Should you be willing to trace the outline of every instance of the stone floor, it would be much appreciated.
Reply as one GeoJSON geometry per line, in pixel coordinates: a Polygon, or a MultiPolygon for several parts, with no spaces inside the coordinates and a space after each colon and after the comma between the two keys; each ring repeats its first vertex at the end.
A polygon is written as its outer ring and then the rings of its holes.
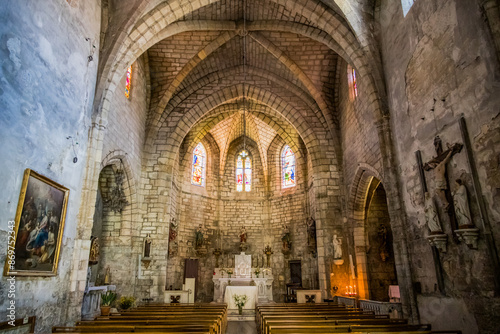
{"type": "Polygon", "coordinates": [[[257,334],[256,323],[253,321],[228,321],[228,324],[226,334],[257,334]]]}

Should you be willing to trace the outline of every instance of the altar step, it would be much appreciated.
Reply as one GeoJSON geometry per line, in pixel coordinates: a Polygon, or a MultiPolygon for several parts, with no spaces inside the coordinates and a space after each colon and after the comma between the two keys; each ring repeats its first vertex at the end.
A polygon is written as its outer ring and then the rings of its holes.
{"type": "Polygon", "coordinates": [[[243,310],[242,314],[240,315],[238,311],[238,309],[228,309],[228,321],[255,321],[255,309],[243,310]]]}

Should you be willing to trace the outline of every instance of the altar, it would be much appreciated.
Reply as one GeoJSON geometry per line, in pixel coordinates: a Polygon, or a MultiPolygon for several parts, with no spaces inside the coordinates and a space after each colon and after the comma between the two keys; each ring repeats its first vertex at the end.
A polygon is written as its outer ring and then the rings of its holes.
{"type": "MultiPolygon", "coordinates": [[[[232,308],[229,302],[235,303],[233,297],[228,297],[228,287],[230,291],[246,291],[252,294],[256,293],[252,308],[254,308],[255,304],[273,302],[272,288],[273,276],[271,270],[263,267],[263,262],[260,267],[257,260],[256,266],[252,266],[252,257],[242,252],[241,254],[235,255],[234,268],[215,268],[213,280],[214,284],[214,302],[223,302],[228,303],[228,309],[237,308],[234,304],[232,308]]],[[[244,293],[249,298],[250,294],[244,293]]],[[[244,309],[247,309],[247,303],[244,309]]]]}
{"type": "Polygon", "coordinates": [[[237,295],[241,296],[246,294],[247,300],[243,308],[243,309],[247,309],[254,310],[258,299],[257,286],[227,286],[225,291],[224,302],[228,305],[228,309],[238,309],[238,307],[235,303],[234,296],[237,295]]]}

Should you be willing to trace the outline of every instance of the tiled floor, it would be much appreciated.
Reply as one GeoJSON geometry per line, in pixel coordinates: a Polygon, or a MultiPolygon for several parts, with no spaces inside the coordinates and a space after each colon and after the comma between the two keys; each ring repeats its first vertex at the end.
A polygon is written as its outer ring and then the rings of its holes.
{"type": "Polygon", "coordinates": [[[226,334],[257,334],[256,323],[253,321],[228,321],[228,324],[226,334]]]}

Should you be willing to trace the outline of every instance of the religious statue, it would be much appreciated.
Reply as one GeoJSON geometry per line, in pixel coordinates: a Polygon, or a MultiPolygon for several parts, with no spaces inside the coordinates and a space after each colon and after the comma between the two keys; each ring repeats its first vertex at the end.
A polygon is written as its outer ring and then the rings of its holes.
{"type": "Polygon", "coordinates": [[[446,193],[448,189],[448,186],[446,176],[446,165],[451,159],[453,155],[461,151],[463,145],[458,143],[451,145],[448,144],[448,149],[443,152],[441,145],[441,140],[438,135],[435,139],[434,143],[438,156],[432,159],[423,166],[425,171],[434,170],[435,192],[439,199],[444,210],[447,211],[449,207],[449,203],[446,197],[446,193]]]}
{"type": "Polygon", "coordinates": [[[268,245],[267,245],[264,250],[263,253],[266,255],[267,259],[267,266],[269,269],[270,265],[270,257],[273,253],[273,252],[270,246],[268,245]]]}
{"type": "Polygon", "coordinates": [[[443,233],[442,229],[433,199],[429,192],[425,192],[425,215],[427,224],[431,234],[441,234],[443,233]]]}
{"type": "Polygon", "coordinates": [[[316,247],[316,225],[315,221],[311,216],[307,221],[306,223],[307,227],[308,245],[312,247],[316,247]]]}
{"type": "Polygon", "coordinates": [[[445,177],[446,169],[446,165],[450,160],[452,155],[452,151],[450,150],[444,159],[440,162],[429,162],[430,167],[434,169],[435,179],[435,192],[439,197],[441,201],[443,207],[446,211],[449,205],[449,204],[446,198],[445,192],[447,188],[447,182],[445,177]]]}
{"type": "Polygon", "coordinates": [[[472,222],[471,217],[468,200],[467,190],[461,179],[457,179],[455,182],[457,188],[453,194],[453,199],[455,212],[458,225],[459,228],[469,228],[474,227],[472,222]]]}
{"type": "Polygon", "coordinates": [[[125,176],[124,170],[118,169],[115,174],[115,186],[110,192],[109,198],[103,202],[112,210],[116,213],[121,213],[123,210],[129,203],[123,189],[123,183],[125,176]]]}
{"type": "Polygon", "coordinates": [[[98,238],[93,236],[92,238],[91,236],[91,242],[89,258],[89,265],[94,265],[98,263],[99,259],[99,240],[98,238]]]}
{"type": "Polygon", "coordinates": [[[172,218],[170,225],[169,236],[169,241],[172,241],[176,239],[178,228],[178,223],[177,223],[175,218],[172,218]]]}
{"type": "Polygon", "coordinates": [[[168,254],[169,258],[177,256],[178,250],[178,244],[177,240],[173,240],[175,241],[169,242],[168,250],[168,254]]]}
{"type": "Polygon", "coordinates": [[[198,248],[202,246],[203,244],[203,238],[202,225],[200,224],[196,232],[195,233],[195,247],[198,248]]]}
{"type": "Polygon", "coordinates": [[[292,247],[290,232],[288,227],[285,223],[285,225],[283,225],[282,239],[281,237],[282,243],[282,250],[283,254],[288,254],[291,250],[291,245],[292,247]]]}
{"type": "Polygon", "coordinates": [[[332,241],[333,243],[333,249],[334,259],[341,259],[342,257],[342,240],[339,238],[338,238],[336,234],[335,234],[332,241]]]}
{"type": "Polygon", "coordinates": [[[389,258],[390,254],[389,255],[388,236],[388,232],[386,227],[384,224],[380,224],[379,227],[378,233],[380,244],[379,249],[379,253],[381,258],[384,262],[389,258]]]}
{"type": "Polygon", "coordinates": [[[110,283],[110,268],[109,265],[106,269],[105,277],[104,280],[103,284],[105,285],[109,285],[110,283]]]}
{"type": "Polygon", "coordinates": [[[245,227],[243,226],[240,231],[240,236],[239,234],[240,240],[241,243],[246,243],[247,241],[247,232],[245,227]]]}
{"type": "Polygon", "coordinates": [[[144,244],[144,258],[149,258],[150,256],[151,251],[151,247],[152,241],[149,233],[148,233],[145,239],[144,244]]]}

